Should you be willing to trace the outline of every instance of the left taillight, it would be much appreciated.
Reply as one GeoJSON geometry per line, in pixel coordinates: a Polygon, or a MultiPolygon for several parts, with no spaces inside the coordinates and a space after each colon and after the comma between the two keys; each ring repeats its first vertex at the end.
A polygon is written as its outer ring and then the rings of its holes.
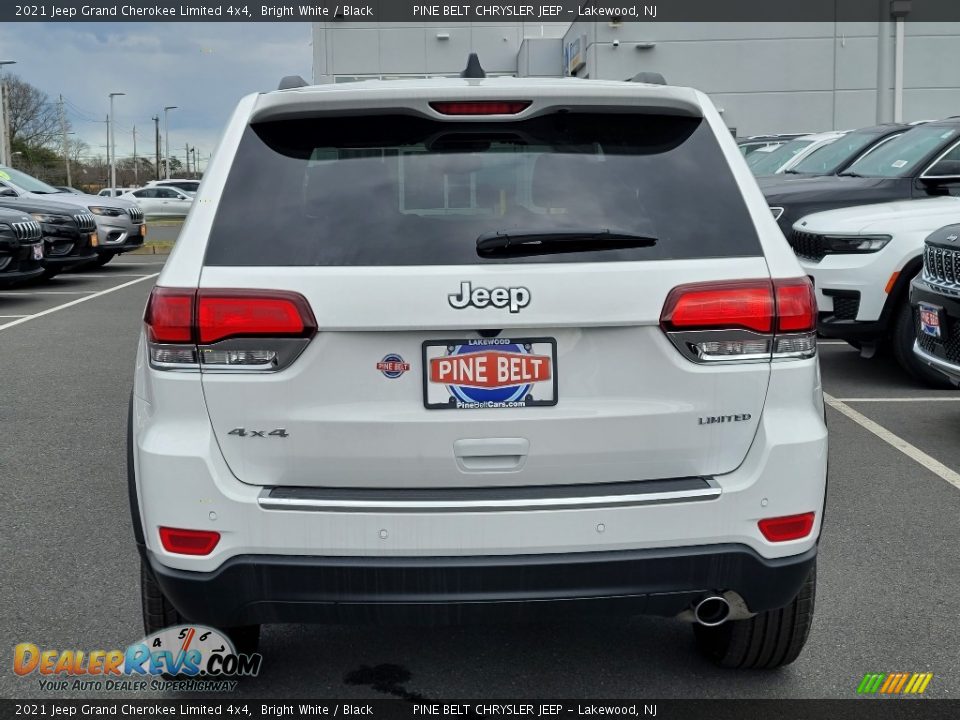
{"type": "Polygon", "coordinates": [[[144,316],[151,365],[158,370],[186,370],[275,371],[287,366],[301,353],[317,330],[315,318],[305,298],[298,293],[283,291],[202,289],[190,290],[157,287],[150,295],[144,316]]]}
{"type": "Polygon", "coordinates": [[[816,334],[817,310],[815,293],[808,277],[790,279],[727,281],[688,284],[676,287],[669,293],[661,315],[661,327],[677,348],[694,362],[739,362],[812,357],[816,352],[816,334]]]}

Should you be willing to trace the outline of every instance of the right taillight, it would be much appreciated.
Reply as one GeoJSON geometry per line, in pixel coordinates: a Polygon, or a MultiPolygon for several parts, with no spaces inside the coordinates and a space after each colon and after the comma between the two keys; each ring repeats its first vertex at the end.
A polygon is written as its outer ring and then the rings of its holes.
{"type": "Polygon", "coordinates": [[[150,295],[144,317],[151,364],[155,369],[184,370],[275,371],[287,366],[301,353],[318,329],[307,300],[301,294],[285,291],[241,290],[186,290],[157,287],[150,295]]]}
{"type": "Polygon", "coordinates": [[[727,281],[687,284],[676,287],[669,293],[661,315],[661,327],[676,347],[693,362],[739,362],[812,357],[816,352],[816,332],[817,311],[815,295],[809,277],[795,279],[727,281]]]}

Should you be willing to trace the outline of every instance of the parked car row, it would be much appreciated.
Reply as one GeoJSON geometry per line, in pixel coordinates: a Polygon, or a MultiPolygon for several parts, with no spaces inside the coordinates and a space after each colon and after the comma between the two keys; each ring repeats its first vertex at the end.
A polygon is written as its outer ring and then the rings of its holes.
{"type": "Polygon", "coordinates": [[[0,166],[0,288],[54,276],[66,270],[104,265],[116,256],[142,246],[146,233],[143,211],[134,203],[123,198],[108,198],[63,190],[49,185],[14,168],[0,166]]]}
{"type": "MultiPolygon", "coordinates": [[[[960,117],[909,125],[883,125],[843,133],[782,171],[757,178],[773,214],[807,274],[814,280],[819,312],[818,331],[821,336],[846,340],[867,357],[886,350],[911,374],[933,387],[953,387],[960,379],[960,306],[960,244],[956,244],[960,219],[960,117]]],[[[810,135],[780,143],[774,150],[756,149],[746,161],[763,152],[771,158],[795,142],[815,136],[810,135]]],[[[755,160],[751,169],[766,166],[755,160]]]]}

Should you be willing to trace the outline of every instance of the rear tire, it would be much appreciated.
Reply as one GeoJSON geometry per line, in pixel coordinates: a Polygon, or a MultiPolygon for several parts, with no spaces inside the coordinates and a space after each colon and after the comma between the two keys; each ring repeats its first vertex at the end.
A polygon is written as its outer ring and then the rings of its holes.
{"type": "Polygon", "coordinates": [[[710,627],[697,624],[693,627],[695,639],[698,649],[717,665],[727,668],[746,669],[773,669],[787,665],[796,660],[806,643],[813,618],[816,582],[816,569],[814,565],[798,594],[786,607],[760,613],[750,619],[730,621],[718,626],[710,627]]]}
{"type": "MultiPolygon", "coordinates": [[[[190,623],[168,600],[157,583],[152,573],[143,561],[141,561],[141,590],[142,610],[145,634],[149,635],[171,626],[190,623]]],[[[238,653],[249,655],[258,651],[261,625],[251,625],[228,628],[217,628],[229,637],[238,653]]]]}
{"type": "Polygon", "coordinates": [[[899,365],[911,375],[930,387],[938,389],[956,389],[946,376],[929,366],[918,358],[914,352],[913,347],[916,340],[916,330],[912,308],[908,301],[903,301],[898,309],[894,322],[891,335],[891,347],[893,355],[899,365]]]}

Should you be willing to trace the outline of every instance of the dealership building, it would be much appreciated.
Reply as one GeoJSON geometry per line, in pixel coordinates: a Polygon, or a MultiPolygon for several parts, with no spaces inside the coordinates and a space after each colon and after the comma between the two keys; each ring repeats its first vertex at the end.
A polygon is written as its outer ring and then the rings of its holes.
{"type": "Polygon", "coordinates": [[[670,84],[695,87],[709,94],[737,135],[855,128],[896,119],[908,122],[960,114],[960,35],[960,25],[952,23],[893,22],[673,23],[609,22],[541,23],[520,22],[396,23],[333,22],[313,23],[313,74],[316,83],[458,75],[471,51],[477,53],[488,75],[541,76],[624,80],[644,71],[660,72],[670,84]]]}

